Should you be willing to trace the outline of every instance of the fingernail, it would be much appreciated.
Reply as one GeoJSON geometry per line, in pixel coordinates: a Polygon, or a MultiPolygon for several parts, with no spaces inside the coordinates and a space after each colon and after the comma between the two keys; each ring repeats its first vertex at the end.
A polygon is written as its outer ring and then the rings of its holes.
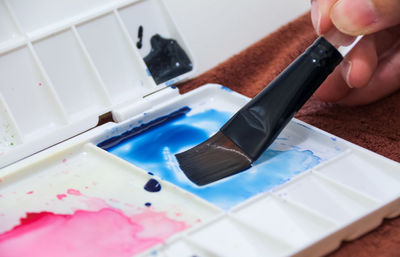
{"type": "Polygon", "coordinates": [[[378,16],[371,0],[339,0],[333,7],[331,11],[331,17],[332,21],[338,29],[348,34],[355,35],[362,34],[369,29],[367,27],[377,21],[378,16]]]}
{"type": "Polygon", "coordinates": [[[319,8],[318,0],[312,0],[311,5],[311,18],[313,26],[316,31],[316,32],[319,36],[320,32],[320,29],[321,15],[322,17],[321,12],[319,8]]]}
{"type": "Polygon", "coordinates": [[[341,32],[337,29],[335,28],[330,29],[327,33],[323,35],[330,43],[336,46],[346,46],[350,44],[354,41],[354,37],[352,36],[350,36],[341,32]]]}
{"type": "Polygon", "coordinates": [[[345,75],[345,79],[346,83],[349,87],[349,88],[353,88],[353,87],[350,82],[350,75],[352,67],[352,62],[350,61],[345,60],[343,63],[343,67],[345,75]]]}

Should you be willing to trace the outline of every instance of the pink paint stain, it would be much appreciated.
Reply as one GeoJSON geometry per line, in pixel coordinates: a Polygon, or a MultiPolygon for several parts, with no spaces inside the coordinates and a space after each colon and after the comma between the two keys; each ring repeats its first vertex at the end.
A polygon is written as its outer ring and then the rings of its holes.
{"type": "Polygon", "coordinates": [[[57,197],[60,201],[61,200],[66,197],[68,196],[65,194],[58,194],[57,197]]]}
{"type": "Polygon", "coordinates": [[[33,191],[30,191],[25,194],[33,194],[33,191]]]}
{"type": "Polygon", "coordinates": [[[146,209],[142,213],[127,217],[118,209],[106,208],[96,212],[92,212],[80,210],[71,215],[54,214],[50,212],[28,213],[26,217],[21,219],[20,224],[11,230],[0,235],[0,252],[2,257],[17,257],[21,256],[42,257],[62,257],[73,256],[77,257],[90,256],[104,257],[113,256],[132,256],[166,240],[170,236],[183,230],[188,227],[184,222],[176,221],[167,217],[166,213],[153,211],[146,209]]]}
{"type": "Polygon", "coordinates": [[[68,189],[67,192],[67,194],[71,195],[80,196],[82,195],[80,191],[75,189],[68,189]]]}
{"type": "Polygon", "coordinates": [[[121,202],[113,198],[110,198],[109,201],[115,203],[119,203],[121,202]]]}
{"type": "Polygon", "coordinates": [[[42,86],[43,85],[41,81],[40,83],[39,81],[38,86],[42,86]]]}
{"type": "Polygon", "coordinates": [[[135,208],[135,206],[134,205],[129,203],[125,203],[124,205],[131,208],[135,208]]]}
{"type": "Polygon", "coordinates": [[[65,158],[61,161],[64,163],[68,162],[67,161],[67,159],[65,158]]]}

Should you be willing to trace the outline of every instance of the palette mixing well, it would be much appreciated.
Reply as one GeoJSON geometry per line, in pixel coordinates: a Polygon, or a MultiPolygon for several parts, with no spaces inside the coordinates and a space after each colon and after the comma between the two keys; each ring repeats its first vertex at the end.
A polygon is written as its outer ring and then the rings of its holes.
{"type": "Polygon", "coordinates": [[[188,180],[179,167],[175,154],[195,146],[213,135],[249,99],[220,85],[209,84],[183,95],[169,86],[191,76],[196,65],[189,48],[163,2],[158,0],[71,1],[56,3],[52,1],[0,0],[0,57],[0,85],[0,117],[0,256],[62,256],[66,254],[77,256],[137,256],[189,257],[198,256],[321,256],[337,248],[343,240],[351,240],[378,226],[384,218],[400,215],[400,165],[295,119],[291,121],[274,142],[248,170],[200,188],[188,180]],[[179,52],[171,66],[161,70],[151,60],[156,53],[163,53],[157,47],[169,45],[179,52]],[[96,127],[100,116],[112,116],[114,121],[96,127]]]}

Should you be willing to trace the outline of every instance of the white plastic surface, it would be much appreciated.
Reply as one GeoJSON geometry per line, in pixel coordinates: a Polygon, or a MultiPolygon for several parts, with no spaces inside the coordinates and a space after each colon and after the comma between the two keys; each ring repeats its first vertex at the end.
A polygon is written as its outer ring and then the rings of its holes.
{"type": "Polygon", "coordinates": [[[41,0],[37,1],[19,0],[14,1],[0,0],[0,105],[0,168],[89,129],[97,124],[99,116],[111,111],[121,120],[120,109],[130,109],[130,114],[145,96],[191,76],[192,70],[157,86],[149,73],[143,59],[150,51],[150,38],[155,34],[160,34],[163,38],[174,38],[188,55],[195,67],[195,62],[189,48],[169,14],[162,0],[121,0],[57,1],[41,0]],[[143,27],[142,50],[136,47],[139,26],[143,27]]]}
{"type": "MultiPolygon", "coordinates": [[[[154,206],[173,215],[178,210],[184,215],[177,218],[190,223],[193,227],[174,236],[166,242],[140,254],[140,256],[183,256],[213,257],[226,256],[232,257],[253,256],[321,256],[337,248],[343,240],[352,240],[378,226],[383,218],[399,215],[400,201],[400,164],[356,146],[296,120],[292,120],[284,133],[300,147],[312,146],[313,138],[321,138],[327,151],[328,139],[341,146],[337,155],[330,155],[322,150],[317,154],[328,157],[316,166],[299,174],[283,184],[253,197],[228,211],[224,211],[190,193],[166,181],[162,181],[163,193],[158,195],[148,194],[141,188],[149,176],[146,172],[93,145],[101,141],[124,132],[128,129],[166,114],[183,106],[189,106],[197,111],[212,107],[221,110],[236,110],[246,102],[248,98],[214,85],[200,88],[185,95],[172,97],[167,102],[155,104],[145,115],[139,114],[118,124],[108,123],[3,169],[0,174],[0,205],[5,207],[0,216],[0,229],[3,231],[18,223],[19,217],[25,213],[46,210],[68,213],[77,208],[93,210],[99,207],[84,201],[68,197],[68,201],[58,201],[54,196],[72,187],[85,190],[86,197],[94,197],[103,199],[116,208],[120,208],[125,212],[130,212],[129,206],[121,203],[136,205],[143,204],[144,199],[150,199],[154,206]],[[30,201],[29,190],[34,191],[35,202],[30,201]],[[85,188],[89,184],[97,186],[85,188]],[[198,223],[198,217],[202,222],[198,223]]],[[[324,149],[321,145],[316,148],[324,149]]]]}
{"type": "Polygon", "coordinates": [[[248,206],[237,211],[234,216],[244,223],[269,236],[277,238],[281,242],[285,242],[286,245],[290,245],[293,248],[306,244],[322,236],[328,232],[332,231],[336,224],[329,220],[323,218],[308,211],[286,203],[286,202],[277,200],[273,197],[267,197],[248,206]]]}

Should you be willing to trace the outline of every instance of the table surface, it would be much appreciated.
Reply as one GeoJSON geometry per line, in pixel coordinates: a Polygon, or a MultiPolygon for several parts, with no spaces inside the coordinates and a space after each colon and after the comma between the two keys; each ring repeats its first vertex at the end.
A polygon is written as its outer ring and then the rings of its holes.
{"type": "MultiPolygon", "coordinates": [[[[309,12],[276,31],[233,57],[197,77],[179,85],[180,92],[184,93],[207,83],[218,83],[247,96],[253,97],[261,90],[314,41],[316,37],[311,25],[309,12]]],[[[344,139],[396,161],[400,163],[400,91],[369,105],[357,107],[346,107],[322,102],[312,97],[296,115],[297,118],[344,139]]],[[[345,256],[360,257],[379,257],[400,256],[400,217],[384,220],[378,228],[357,239],[350,242],[343,242],[339,249],[328,255],[330,257],[341,257],[345,256]]]]}

